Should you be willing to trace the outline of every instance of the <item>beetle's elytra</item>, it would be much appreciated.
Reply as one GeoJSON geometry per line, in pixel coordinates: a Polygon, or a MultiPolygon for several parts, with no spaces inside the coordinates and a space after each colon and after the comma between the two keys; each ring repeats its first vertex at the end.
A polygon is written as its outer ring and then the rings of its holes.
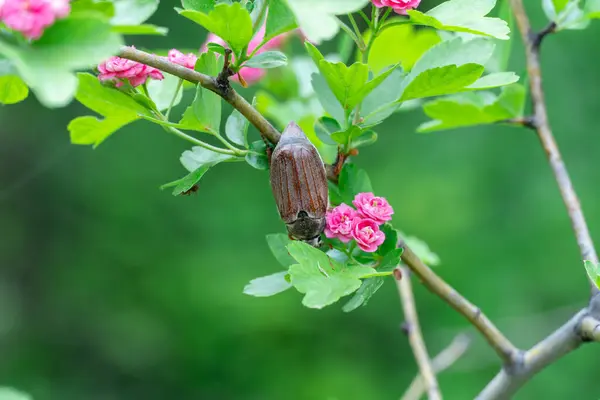
{"type": "Polygon", "coordinates": [[[325,227],[325,217],[328,206],[328,186],[325,168],[324,164],[316,148],[308,139],[302,130],[295,122],[291,122],[286,128],[273,152],[271,160],[270,179],[275,201],[281,218],[286,224],[290,238],[303,241],[317,247],[321,245],[321,240],[320,236],[325,227]]]}

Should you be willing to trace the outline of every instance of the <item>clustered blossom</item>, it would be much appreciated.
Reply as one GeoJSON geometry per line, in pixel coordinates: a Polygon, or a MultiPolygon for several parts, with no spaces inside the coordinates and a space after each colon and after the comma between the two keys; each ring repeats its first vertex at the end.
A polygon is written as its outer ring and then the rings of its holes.
{"type": "Polygon", "coordinates": [[[187,55],[176,49],[171,49],[168,53],[168,60],[173,63],[183,66],[190,69],[194,69],[198,57],[192,53],[188,53],[187,55]]]}
{"type": "Polygon", "coordinates": [[[405,15],[407,12],[407,10],[417,8],[421,1],[422,0],[372,0],[373,4],[378,8],[387,7],[391,7],[396,13],[405,15]]]}
{"type": "MultiPolygon", "coordinates": [[[[246,83],[251,84],[258,82],[265,74],[265,69],[243,67],[239,72],[239,74],[246,83]]],[[[288,35],[282,34],[272,39],[259,49],[256,54],[260,54],[267,51],[279,48],[283,45],[288,35]]],[[[248,45],[248,55],[261,44],[264,38],[265,32],[265,25],[257,32],[248,45]]],[[[201,49],[202,52],[206,51],[208,43],[216,43],[226,47],[226,43],[219,37],[211,33],[210,33],[201,49]]],[[[238,77],[234,76],[231,80],[239,81],[238,77]]]]}
{"type": "Polygon", "coordinates": [[[356,195],[353,204],[356,208],[356,210],[345,204],[342,204],[329,211],[326,216],[326,224],[325,233],[328,238],[336,238],[347,244],[351,239],[355,240],[360,249],[366,252],[375,252],[378,248],[385,240],[385,234],[380,230],[380,226],[391,219],[394,212],[387,200],[381,197],[377,197],[370,193],[361,193],[356,195]]]}
{"type": "Polygon", "coordinates": [[[146,82],[148,78],[159,80],[165,79],[164,78],[163,74],[157,69],[138,62],[114,56],[97,66],[100,73],[98,77],[101,81],[114,81],[117,87],[122,87],[124,80],[128,80],[132,87],[136,87],[146,82]]]}
{"type": "Polygon", "coordinates": [[[37,39],[42,36],[45,29],[53,24],[58,19],[66,17],[70,12],[70,0],[0,0],[0,22],[2,22],[10,29],[20,32],[28,39],[37,39]]]}

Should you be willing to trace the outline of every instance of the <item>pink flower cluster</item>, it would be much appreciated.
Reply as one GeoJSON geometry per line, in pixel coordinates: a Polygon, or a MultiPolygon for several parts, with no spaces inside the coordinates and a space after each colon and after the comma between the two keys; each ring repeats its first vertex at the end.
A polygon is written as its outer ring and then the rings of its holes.
{"type": "Polygon", "coordinates": [[[361,250],[368,252],[375,252],[380,245],[385,241],[385,235],[378,227],[391,219],[394,211],[385,198],[373,196],[373,193],[361,193],[356,195],[353,204],[356,208],[356,210],[345,204],[342,204],[329,211],[326,216],[326,224],[325,233],[328,238],[336,238],[347,244],[351,240],[355,240],[361,250]]]}
{"type": "Polygon", "coordinates": [[[134,88],[146,82],[148,78],[159,80],[165,79],[164,78],[163,74],[157,69],[138,62],[114,56],[97,66],[100,73],[98,77],[101,81],[115,81],[117,87],[121,87],[126,79],[134,88]]]}
{"type": "Polygon", "coordinates": [[[3,22],[10,29],[20,32],[28,39],[38,39],[46,28],[52,25],[58,19],[66,17],[70,11],[70,7],[69,0],[0,0],[0,22],[3,22]]]}
{"type": "MultiPolygon", "coordinates": [[[[244,81],[249,84],[257,83],[265,74],[265,70],[256,68],[242,68],[239,73],[244,81]]],[[[267,51],[280,48],[287,38],[287,34],[283,34],[272,39],[259,49],[256,54],[260,54],[267,51]]],[[[261,44],[264,38],[265,32],[265,26],[262,27],[251,40],[248,46],[248,55],[261,44]]],[[[221,38],[211,33],[210,33],[200,50],[203,52],[207,50],[207,46],[210,42],[219,44],[225,47],[226,43],[221,38]]],[[[239,81],[237,75],[231,79],[235,81],[239,81]]]]}
{"type": "Polygon", "coordinates": [[[417,8],[421,1],[422,0],[372,0],[373,4],[378,8],[387,7],[391,7],[396,13],[405,15],[407,12],[407,10],[417,8]]]}
{"type": "Polygon", "coordinates": [[[192,53],[188,53],[187,55],[176,49],[171,49],[168,53],[168,60],[173,63],[183,66],[190,69],[194,69],[198,57],[192,53]]]}

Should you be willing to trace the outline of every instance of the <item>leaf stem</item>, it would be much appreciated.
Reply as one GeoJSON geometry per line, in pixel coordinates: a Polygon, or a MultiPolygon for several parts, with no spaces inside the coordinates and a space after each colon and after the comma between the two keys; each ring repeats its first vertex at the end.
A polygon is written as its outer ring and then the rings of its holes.
{"type": "Polygon", "coordinates": [[[165,118],[168,122],[170,113],[178,95],[183,85],[184,80],[180,78],[175,92],[171,100],[167,110],[165,114],[165,118]]]}
{"type": "Polygon", "coordinates": [[[357,45],[358,44],[360,50],[363,51],[365,50],[365,45],[364,41],[362,37],[362,33],[361,33],[355,20],[353,15],[348,13],[348,17],[354,30],[355,34],[358,39],[357,45]]]}
{"type": "Polygon", "coordinates": [[[176,136],[196,145],[197,145],[206,149],[217,153],[235,156],[242,156],[236,152],[231,150],[219,148],[220,147],[213,146],[200,140],[188,135],[180,130],[171,126],[163,126],[168,132],[173,134],[176,136]]]}

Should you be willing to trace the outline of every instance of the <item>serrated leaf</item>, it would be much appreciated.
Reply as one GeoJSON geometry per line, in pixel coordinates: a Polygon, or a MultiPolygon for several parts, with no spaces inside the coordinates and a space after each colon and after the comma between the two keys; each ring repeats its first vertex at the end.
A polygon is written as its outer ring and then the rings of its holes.
{"type": "Polygon", "coordinates": [[[292,285],[286,278],[288,274],[287,270],[270,275],[254,279],[247,285],[245,287],[243,292],[245,294],[257,297],[268,297],[282,292],[292,287],[292,285]]]}
{"type": "Polygon", "coordinates": [[[14,104],[22,101],[26,99],[29,93],[29,89],[23,80],[19,77],[15,75],[5,75],[0,77],[0,104],[14,104]]]}
{"type": "Polygon", "coordinates": [[[319,44],[323,41],[331,39],[336,35],[340,28],[335,15],[342,15],[359,11],[371,1],[368,0],[304,0],[300,1],[296,0],[288,0],[287,5],[294,15],[299,27],[309,40],[315,44],[319,44]]]}
{"type": "Polygon", "coordinates": [[[180,158],[181,163],[190,173],[205,165],[216,165],[217,163],[230,161],[235,158],[234,156],[220,153],[217,153],[199,146],[194,146],[191,150],[187,150],[183,152],[180,158]]]}
{"type": "Polygon", "coordinates": [[[320,309],[335,302],[344,296],[351,294],[361,286],[360,278],[369,276],[375,272],[373,268],[355,265],[346,266],[332,259],[321,251],[303,242],[295,241],[288,245],[288,250],[298,263],[291,266],[289,270],[292,285],[300,292],[305,294],[303,304],[307,307],[320,309]]]}
{"type": "Polygon", "coordinates": [[[284,267],[288,267],[296,262],[294,259],[288,252],[287,245],[292,242],[286,234],[279,233],[277,234],[270,234],[266,236],[267,242],[270,249],[272,253],[279,263],[284,267]]]}
{"type": "Polygon", "coordinates": [[[338,188],[339,186],[341,197],[346,204],[351,204],[353,199],[358,193],[369,192],[373,192],[372,186],[369,178],[365,170],[359,168],[354,164],[348,163],[344,165],[340,174],[338,188]]]}
{"type": "Polygon", "coordinates": [[[159,0],[119,0],[113,2],[114,6],[115,14],[111,20],[111,24],[116,25],[138,25],[143,23],[154,14],[157,9],[159,4],[159,0]]]}
{"type": "Polygon", "coordinates": [[[248,147],[248,143],[247,136],[249,125],[249,121],[235,108],[232,113],[228,118],[226,123],[225,132],[228,139],[233,143],[244,147],[248,147]]]}
{"type": "Polygon", "coordinates": [[[526,94],[525,88],[520,85],[512,85],[504,88],[500,96],[491,96],[487,93],[472,93],[436,100],[428,103],[423,107],[424,113],[434,120],[427,122],[418,128],[418,132],[430,132],[440,130],[494,123],[499,121],[522,116],[526,94]]]}
{"type": "Polygon", "coordinates": [[[297,26],[293,12],[288,7],[286,0],[271,0],[269,7],[266,24],[265,39],[267,41],[276,36],[295,29],[297,26]]]}
{"type": "MultiPolygon", "coordinates": [[[[510,40],[502,40],[494,39],[495,47],[494,51],[491,57],[485,65],[487,71],[495,73],[507,71],[511,54],[512,46],[515,36],[511,36],[510,40]]],[[[514,18],[510,4],[510,0],[501,0],[501,5],[498,14],[499,17],[507,22],[510,30],[513,31],[514,23],[514,18]]]]}
{"type": "Polygon", "coordinates": [[[222,3],[215,6],[214,9],[207,14],[199,11],[191,10],[180,10],[179,14],[199,24],[209,31],[221,38],[230,46],[234,53],[239,54],[249,43],[253,36],[252,25],[252,21],[249,12],[239,3],[228,4],[222,3]]]}
{"type": "Polygon", "coordinates": [[[275,68],[287,65],[287,59],[286,55],[278,51],[267,51],[256,55],[244,63],[244,66],[254,68],[266,69],[275,68]]]}
{"type": "Polygon", "coordinates": [[[441,67],[432,68],[420,74],[410,81],[404,88],[402,92],[401,101],[437,96],[456,93],[461,91],[466,87],[476,82],[482,74],[485,68],[481,65],[475,64],[466,64],[459,67],[452,65],[441,67]]]}
{"type": "Polygon", "coordinates": [[[444,2],[426,13],[415,10],[409,10],[410,22],[414,24],[421,25],[430,26],[439,30],[463,32],[494,37],[503,40],[508,40],[510,31],[507,23],[499,18],[490,18],[485,16],[495,7],[496,0],[450,0],[444,2]]]}
{"type": "Polygon", "coordinates": [[[173,192],[173,196],[178,196],[183,193],[188,191],[199,182],[204,175],[214,164],[206,164],[201,166],[184,177],[175,181],[162,185],[159,189],[163,190],[167,188],[174,187],[173,192]]]}
{"type": "Polygon", "coordinates": [[[265,170],[269,169],[269,165],[268,158],[266,151],[266,145],[261,139],[250,144],[249,149],[250,152],[245,157],[247,163],[256,169],[261,170],[265,170]]]}
{"type": "Polygon", "coordinates": [[[312,74],[312,86],[323,109],[337,121],[341,127],[347,127],[347,122],[344,115],[344,110],[329,87],[325,79],[321,74],[316,74],[312,74]]]}
{"type": "Polygon", "coordinates": [[[367,126],[372,126],[381,122],[400,109],[401,105],[397,101],[400,97],[402,93],[402,87],[405,77],[401,70],[394,70],[387,78],[364,99],[361,108],[361,113],[364,117],[362,125],[367,126]]]}

